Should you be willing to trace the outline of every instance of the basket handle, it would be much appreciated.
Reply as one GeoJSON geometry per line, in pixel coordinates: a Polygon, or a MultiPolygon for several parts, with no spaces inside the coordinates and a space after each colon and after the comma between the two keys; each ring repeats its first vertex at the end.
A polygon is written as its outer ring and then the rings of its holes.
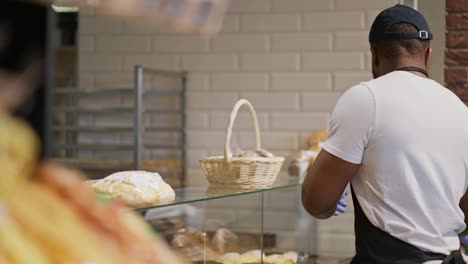
{"type": "Polygon", "coordinates": [[[232,153],[230,148],[230,144],[232,133],[232,129],[238,112],[241,107],[241,106],[246,105],[248,106],[253,122],[255,133],[256,150],[257,150],[261,149],[260,130],[258,125],[258,121],[257,117],[256,112],[253,106],[248,100],[244,99],[240,99],[234,106],[233,110],[232,110],[226,136],[224,152],[224,157],[226,161],[229,161],[232,156],[232,153]]]}

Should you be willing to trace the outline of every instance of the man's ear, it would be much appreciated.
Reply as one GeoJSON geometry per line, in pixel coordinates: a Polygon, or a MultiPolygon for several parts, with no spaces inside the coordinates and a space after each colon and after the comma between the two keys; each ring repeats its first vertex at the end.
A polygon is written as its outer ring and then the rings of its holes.
{"type": "Polygon", "coordinates": [[[426,49],[425,54],[425,63],[426,69],[428,65],[431,57],[432,55],[432,47],[431,49],[430,47],[426,49]]]}

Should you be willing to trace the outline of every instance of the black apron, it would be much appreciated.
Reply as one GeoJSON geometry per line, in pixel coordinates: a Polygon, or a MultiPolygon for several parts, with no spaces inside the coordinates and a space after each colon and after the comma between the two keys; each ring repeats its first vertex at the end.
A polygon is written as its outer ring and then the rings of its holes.
{"type": "Polygon", "coordinates": [[[374,226],[368,219],[361,207],[355,195],[353,188],[351,186],[354,207],[355,220],[356,254],[350,264],[420,264],[432,260],[443,260],[443,264],[466,264],[462,256],[460,250],[454,251],[448,256],[437,253],[425,252],[414,246],[396,238],[384,231],[374,226]]]}

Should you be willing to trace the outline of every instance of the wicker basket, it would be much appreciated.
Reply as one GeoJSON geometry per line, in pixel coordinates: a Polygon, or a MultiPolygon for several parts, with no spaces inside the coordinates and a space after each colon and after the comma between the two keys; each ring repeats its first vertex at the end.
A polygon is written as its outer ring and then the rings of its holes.
{"type": "Polygon", "coordinates": [[[211,185],[220,186],[231,188],[250,189],[258,189],[270,187],[276,179],[279,172],[284,161],[284,157],[233,157],[230,148],[230,143],[234,121],[241,106],[247,105],[250,111],[254,126],[255,134],[256,149],[261,149],[260,133],[256,113],[251,103],[245,99],[241,99],[235,105],[230,116],[230,120],[227,132],[224,149],[224,156],[212,157],[200,160],[201,165],[208,181],[211,185]]]}

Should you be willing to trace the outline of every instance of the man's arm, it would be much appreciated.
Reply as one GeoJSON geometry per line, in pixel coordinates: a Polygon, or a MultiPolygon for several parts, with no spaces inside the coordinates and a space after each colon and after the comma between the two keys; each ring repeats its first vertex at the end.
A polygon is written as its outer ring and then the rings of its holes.
{"type": "MultiPolygon", "coordinates": [[[[465,216],[465,223],[468,227],[468,217],[467,219],[468,213],[468,193],[467,191],[461,199],[459,205],[465,216]]],[[[460,237],[468,235],[468,229],[466,229],[461,233],[459,235],[460,237]]]]}
{"type": "Polygon", "coordinates": [[[302,202],[305,209],[313,216],[320,219],[326,219],[332,216],[335,212],[337,204],[350,180],[356,173],[360,165],[351,163],[341,159],[331,154],[324,150],[322,150],[315,161],[304,181],[302,188],[302,202]]]}
{"type": "Polygon", "coordinates": [[[356,173],[362,161],[365,150],[369,143],[369,139],[372,134],[374,124],[375,110],[374,97],[366,85],[358,85],[347,90],[338,101],[332,114],[330,122],[330,135],[308,173],[302,187],[302,202],[305,209],[312,215],[320,219],[328,218],[334,214],[337,204],[347,185],[356,173]]]}

